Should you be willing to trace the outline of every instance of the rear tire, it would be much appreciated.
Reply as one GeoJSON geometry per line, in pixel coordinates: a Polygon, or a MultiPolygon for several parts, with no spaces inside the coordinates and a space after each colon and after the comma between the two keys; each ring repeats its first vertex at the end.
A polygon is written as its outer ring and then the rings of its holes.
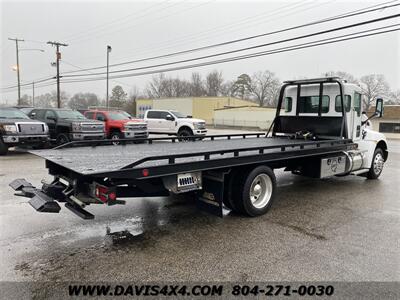
{"type": "Polygon", "coordinates": [[[259,166],[241,176],[241,181],[239,178],[239,183],[236,183],[237,188],[235,194],[233,194],[233,203],[236,210],[241,213],[248,216],[253,217],[265,214],[270,209],[275,195],[276,185],[276,178],[271,168],[264,166],[259,166]]]}
{"type": "Polygon", "coordinates": [[[67,134],[63,133],[61,133],[57,135],[56,141],[57,145],[62,145],[70,142],[70,139],[67,134]]]}
{"type": "Polygon", "coordinates": [[[3,141],[1,137],[0,140],[0,155],[6,155],[8,152],[8,147],[3,141]]]}
{"type": "Polygon", "coordinates": [[[376,179],[381,175],[384,165],[385,160],[384,159],[384,154],[382,149],[380,148],[376,148],[372,159],[372,163],[370,168],[366,176],[369,179],[376,179]]]}

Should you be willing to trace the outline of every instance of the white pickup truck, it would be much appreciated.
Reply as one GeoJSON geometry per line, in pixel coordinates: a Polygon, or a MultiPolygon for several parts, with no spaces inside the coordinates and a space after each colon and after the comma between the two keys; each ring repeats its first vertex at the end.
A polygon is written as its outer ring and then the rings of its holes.
{"type": "Polygon", "coordinates": [[[144,119],[147,124],[149,133],[158,134],[163,134],[176,135],[182,137],[182,138],[190,136],[202,136],[206,135],[207,131],[205,125],[205,121],[201,119],[195,119],[181,113],[177,111],[167,110],[147,110],[144,115],[144,119]]]}

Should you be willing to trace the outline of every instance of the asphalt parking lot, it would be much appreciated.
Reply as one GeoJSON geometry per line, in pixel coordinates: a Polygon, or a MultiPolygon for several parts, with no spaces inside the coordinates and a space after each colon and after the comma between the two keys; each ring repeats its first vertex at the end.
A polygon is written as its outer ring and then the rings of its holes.
{"type": "Polygon", "coordinates": [[[389,145],[389,159],[379,180],[369,180],[356,176],[318,180],[309,179],[277,171],[279,189],[277,199],[269,213],[256,219],[229,214],[222,219],[198,212],[192,200],[179,197],[168,198],[128,199],[126,206],[93,206],[88,209],[97,216],[94,220],[83,220],[63,208],[59,214],[41,214],[34,211],[25,198],[15,197],[7,184],[14,179],[24,177],[38,186],[42,178],[48,178],[43,160],[28,153],[11,152],[7,157],[0,157],[0,256],[0,281],[53,281],[57,280],[98,281],[312,281],[400,281],[400,180],[400,141],[390,140],[389,145]],[[106,234],[107,230],[115,233],[127,230],[131,235],[120,242],[113,242],[106,234]]]}

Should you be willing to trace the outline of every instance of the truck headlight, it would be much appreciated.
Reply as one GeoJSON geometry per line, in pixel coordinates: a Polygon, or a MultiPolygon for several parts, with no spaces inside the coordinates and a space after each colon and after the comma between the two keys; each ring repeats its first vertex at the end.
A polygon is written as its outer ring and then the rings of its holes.
{"type": "Polygon", "coordinates": [[[10,133],[17,133],[17,129],[16,125],[4,125],[2,126],[5,132],[10,133]]]}
{"type": "Polygon", "coordinates": [[[72,131],[75,132],[80,132],[82,130],[82,126],[81,123],[72,123],[72,131]]]}
{"type": "Polygon", "coordinates": [[[205,125],[202,123],[193,123],[195,129],[204,129],[205,125]]]}
{"type": "Polygon", "coordinates": [[[44,125],[44,133],[48,133],[49,132],[49,128],[47,124],[46,123],[42,124],[44,125]]]}

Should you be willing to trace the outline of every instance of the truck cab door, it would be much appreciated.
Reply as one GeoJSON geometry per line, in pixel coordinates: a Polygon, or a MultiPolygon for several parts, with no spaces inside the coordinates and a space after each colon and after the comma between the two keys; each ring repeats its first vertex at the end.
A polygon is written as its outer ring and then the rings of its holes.
{"type": "Polygon", "coordinates": [[[361,124],[362,116],[361,112],[362,100],[362,95],[358,92],[354,92],[353,103],[351,112],[352,112],[352,119],[351,123],[352,129],[352,134],[351,138],[354,140],[360,140],[362,135],[361,128],[361,124]]]}
{"type": "Polygon", "coordinates": [[[57,132],[56,128],[57,124],[57,116],[54,111],[50,110],[47,110],[45,113],[44,118],[44,122],[48,125],[50,137],[54,139],[55,137],[56,139],[57,132]]]}
{"type": "Polygon", "coordinates": [[[146,120],[147,125],[149,133],[150,132],[155,132],[155,133],[159,132],[160,128],[159,123],[160,116],[160,112],[158,111],[147,111],[145,120],[146,120]]]}
{"type": "Polygon", "coordinates": [[[175,123],[176,121],[174,116],[170,113],[166,111],[165,112],[161,112],[160,121],[159,123],[161,131],[167,133],[175,133],[175,123]]]}

